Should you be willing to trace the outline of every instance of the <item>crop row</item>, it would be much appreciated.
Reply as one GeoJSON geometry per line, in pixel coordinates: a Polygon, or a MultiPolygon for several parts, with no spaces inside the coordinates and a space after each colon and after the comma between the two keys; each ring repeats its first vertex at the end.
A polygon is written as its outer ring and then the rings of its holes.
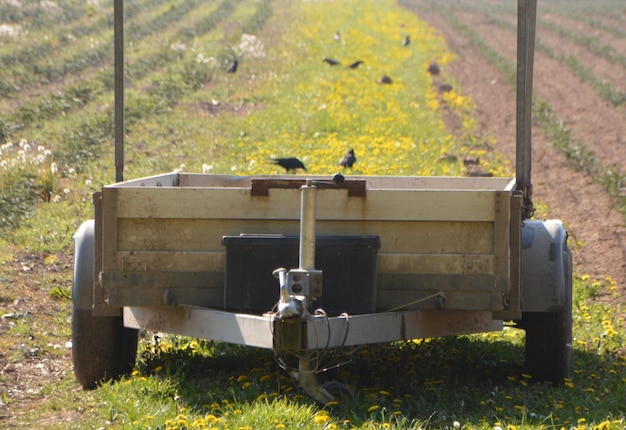
{"type": "MultiPolygon", "coordinates": [[[[533,98],[533,116],[552,145],[569,159],[575,167],[585,172],[594,180],[601,184],[616,201],[616,207],[621,213],[626,215],[626,196],[623,191],[626,175],[597,161],[592,150],[567,127],[554,111],[550,105],[535,94],[533,98]]],[[[459,20],[451,10],[439,12],[449,23],[463,34],[485,58],[489,60],[505,77],[513,87],[516,81],[516,69],[513,63],[495,50],[472,28],[459,20]]],[[[406,3],[407,7],[411,8],[411,3],[406,3]]]]}
{"type": "MultiPolygon", "coordinates": [[[[126,76],[129,83],[136,82],[157,71],[174,61],[180,54],[169,46],[158,46],[150,52],[140,46],[150,46],[150,41],[145,42],[132,36],[144,36],[148,34],[147,28],[161,27],[160,34],[169,31],[168,25],[172,26],[172,21],[180,21],[183,12],[187,12],[190,18],[196,19],[190,25],[180,26],[171,36],[172,40],[190,35],[200,37],[212,30],[235,10],[234,2],[224,1],[212,10],[208,8],[189,14],[193,5],[197,6],[197,2],[186,2],[187,7],[170,8],[177,14],[162,14],[148,23],[146,28],[135,26],[128,38],[133,41],[133,50],[127,56],[126,76]]],[[[111,69],[106,69],[77,84],[67,86],[63,94],[50,93],[33,100],[28,100],[12,113],[8,112],[0,116],[0,140],[6,140],[33,124],[45,120],[50,120],[61,114],[65,114],[77,108],[84,109],[87,103],[108,92],[113,89],[113,75],[111,69]]],[[[209,67],[201,67],[193,61],[187,61],[186,70],[182,72],[187,86],[196,88],[211,77],[209,67]]],[[[263,24],[262,15],[267,13],[269,1],[259,3],[255,16],[248,20],[248,27],[253,29],[263,24]]],[[[50,66],[57,70],[68,65],[64,64],[50,66]]],[[[163,96],[170,99],[173,91],[166,91],[163,96]]],[[[112,47],[108,46],[97,52],[111,51],[112,47]]],[[[131,120],[140,113],[130,111],[131,120]]],[[[110,64],[110,52],[105,56],[110,64]]],[[[146,115],[154,113],[148,108],[146,115]]]]}

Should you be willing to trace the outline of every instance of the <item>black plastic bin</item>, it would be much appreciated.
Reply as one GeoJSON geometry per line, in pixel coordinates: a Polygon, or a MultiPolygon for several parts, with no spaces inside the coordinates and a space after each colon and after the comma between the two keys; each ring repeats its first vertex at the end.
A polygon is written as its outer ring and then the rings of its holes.
{"type": "MultiPolygon", "coordinates": [[[[288,270],[299,267],[299,237],[278,235],[239,235],[241,236],[224,236],[221,243],[226,246],[225,304],[226,310],[254,313],[262,313],[272,310],[279,298],[279,282],[271,273],[280,266],[288,270]]],[[[376,301],[376,262],[380,241],[379,236],[317,236],[316,241],[315,268],[323,271],[323,280],[322,295],[313,302],[312,310],[321,308],[330,316],[335,316],[345,312],[352,314],[374,313],[376,301]]]]}

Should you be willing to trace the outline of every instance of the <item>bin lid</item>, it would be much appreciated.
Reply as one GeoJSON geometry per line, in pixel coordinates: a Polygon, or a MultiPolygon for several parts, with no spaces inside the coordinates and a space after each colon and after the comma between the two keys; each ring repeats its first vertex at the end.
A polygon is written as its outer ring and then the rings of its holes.
{"type": "MultiPolygon", "coordinates": [[[[238,235],[222,236],[222,245],[227,246],[274,246],[278,245],[285,246],[293,245],[295,246],[299,244],[299,236],[295,235],[273,234],[242,234],[238,235]]],[[[329,236],[316,236],[316,246],[356,247],[380,248],[380,237],[372,235],[331,235],[329,236]]]]}

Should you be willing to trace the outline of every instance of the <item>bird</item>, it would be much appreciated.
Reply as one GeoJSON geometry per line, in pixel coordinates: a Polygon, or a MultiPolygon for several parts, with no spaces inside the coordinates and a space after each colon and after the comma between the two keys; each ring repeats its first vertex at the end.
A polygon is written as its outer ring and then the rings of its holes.
{"type": "Polygon", "coordinates": [[[377,82],[377,83],[382,84],[390,84],[393,82],[391,78],[389,76],[385,75],[383,75],[377,82]]]}
{"type": "Polygon", "coordinates": [[[406,47],[406,46],[410,44],[410,37],[408,34],[403,41],[402,46],[406,47]]]}
{"type": "Polygon", "coordinates": [[[322,60],[331,66],[334,66],[340,64],[340,62],[336,60],[329,58],[327,58],[327,57],[322,60]]]}
{"type": "Polygon", "coordinates": [[[269,160],[274,164],[278,165],[284,168],[287,172],[291,171],[295,171],[300,168],[306,171],[306,168],[302,162],[298,158],[292,157],[286,157],[284,158],[276,158],[269,160]]]}
{"type": "Polygon", "coordinates": [[[432,75],[437,75],[440,73],[440,69],[438,65],[435,61],[432,61],[429,65],[427,69],[428,72],[432,75]]]}
{"type": "Polygon", "coordinates": [[[340,42],[341,41],[341,37],[339,31],[336,31],[335,36],[334,34],[334,39],[336,42],[340,42]]]}
{"type": "Polygon", "coordinates": [[[450,92],[453,90],[453,86],[451,84],[447,83],[441,83],[443,84],[439,85],[439,92],[443,93],[450,92]]]}
{"type": "Polygon", "coordinates": [[[339,162],[338,165],[342,165],[345,169],[347,167],[352,168],[354,164],[357,160],[355,156],[354,150],[351,147],[346,153],[343,157],[339,162]]]}
{"type": "Polygon", "coordinates": [[[348,66],[350,68],[355,69],[361,64],[363,64],[363,61],[359,60],[357,61],[356,61],[348,66]]]}
{"type": "Polygon", "coordinates": [[[238,65],[238,61],[236,58],[231,64],[227,70],[227,73],[234,73],[237,71],[238,65]]]}

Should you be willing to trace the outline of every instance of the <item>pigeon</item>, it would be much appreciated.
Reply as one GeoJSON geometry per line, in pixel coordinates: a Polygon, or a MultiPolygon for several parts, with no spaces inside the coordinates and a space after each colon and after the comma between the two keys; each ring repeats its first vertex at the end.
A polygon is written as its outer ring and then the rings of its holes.
{"type": "Polygon", "coordinates": [[[227,70],[227,73],[234,73],[237,71],[238,65],[238,60],[235,59],[231,64],[227,70]]]}
{"type": "Polygon", "coordinates": [[[327,58],[327,57],[322,60],[331,66],[334,66],[340,64],[340,62],[336,60],[329,58],[327,58]]]}
{"type": "Polygon", "coordinates": [[[271,162],[284,168],[287,172],[291,171],[295,171],[299,168],[306,171],[304,164],[298,159],[294,157],[288,157],[286,158],[280,158],[270,159],[271,162]]]}
{"type": "Polygon", "coordinates": [[[363,61],[359,60],[357,61],[356,61],[348,66],[350,68],[355,69],[361,64],[363,64],[363,61]]]}
{"type": "Polygon", "coordinates": [[[410,37],[408,34],[403,41],[402,46],[405,47],[410,44],[410,37]]]}
{"type": "Polygon", "coordinates": [[[430,63],[427,70],[431,75],[437,75],[440,73],[440,69],[438,65],[435,61],[434,61],[430,63]]]}
{"type": "Polygon", "coordinates": [[[354,151],[351,147],[339,162],[338,165],[342,165],[345,169],[347,167],[352,168],[353,165],[357,160],[354,153],[354,151]]]}

